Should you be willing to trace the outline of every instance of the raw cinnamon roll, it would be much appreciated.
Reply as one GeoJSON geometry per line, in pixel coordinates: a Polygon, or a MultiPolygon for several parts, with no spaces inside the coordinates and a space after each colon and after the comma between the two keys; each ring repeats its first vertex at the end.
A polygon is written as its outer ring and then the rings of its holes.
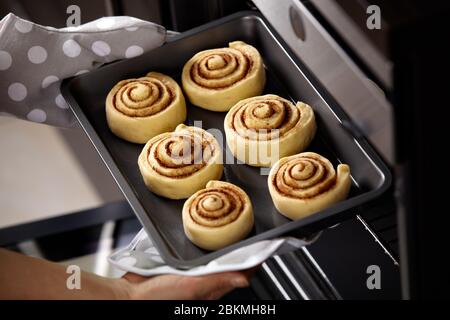
{"type": "Polygon", "coordinates": [[[269,94],[250,98],[240,101],[232,107],[225,117],[224,126],[228,146],[234,156],[239,160],[250,165],[268,167],[283,157],[292,155],[302,151],[311,143],[316,131],[316,125],[314,113],[311,107],[305,103],[299,102],[295,105],[291,102],[276,95],[269,94]]]}
{"type": "Polygon", "coordinates": [[[200,128],[190,127],[180,124],[174,132],[160,134],[147,142],[140,155],[138,160],[138,164],[140,171],[145,183],[149,190],[159,195],[172,199],[180,199],[187,198],[197,191],[205,187],[208,181],[216,179],[220,179],[223,171],[222,156],[221,148],[217,141],[211,134],[200,128]]]}
{"type": "Polygon", "coordinates": [[[306,152],[300,154],[280,159],[271,169],[268,178],[268,186],[274,204],[278,211],[290,219],[297,220],[324,209],[336,203],[345,199],[348,195],[351,185],[349,165],[343,164],[339,164],[336,172],[329,160],[316,153],[310,152],[306,152]]]}
{"type": "Polygon", "coordinates": [[[254,221],[252,205],[249,197],[242,189],[230,183],[219,181],[209,181],[206,188],[195,193],[184,203],[182,215],[184,229],[187,236],[193,243],[202,248],[208,250],[216,250],[234,243],[246,237],[252,229],[254,221]]]}
{"type": "Polygon", "coordinates": [[[171,78],[158,72],[150,72],[144,77],[136,79],[130,79],[121,81],[115,85],[109,93],[106,100],[106,114],[108,126],[114,134],[125,140],[136,143],[145,143],[153,137],[161,133],[174,130],[177,125],[185,121],[186,117],[186,109],[185,100],[179,85],[171,78]]]}
{"type": "Polygon", "coordinates": [[[214,111],[227,111],[239,100],[261,94],[265,84],[265,72],[262,60],[258,51],[253,47],[241,41],[235,41],[230,43],[228,48],[220,48],[202,51],[193,56],[184,66],[182,76],[182,80],[183,88],[191,103],[197,106],[214,111]]]}

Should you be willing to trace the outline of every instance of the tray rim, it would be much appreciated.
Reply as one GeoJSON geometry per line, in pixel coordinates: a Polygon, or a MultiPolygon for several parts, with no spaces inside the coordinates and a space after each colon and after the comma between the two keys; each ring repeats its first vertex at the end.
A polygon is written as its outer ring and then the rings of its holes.
{"type": "MultiPolygon", "coordinates": [[[[91,142],[107,168],[148,235],[154,243],[165,262],[170,266],[181,269],[187,269],[204,264],[236,249],[258,241],[276,238],[293,232],[299,229],[338,215],[376,199],[386,192],[390,188],[392,181],[392,175],[386,164],[362,135],[351,135],[363,153],[364,152],[374,165],[383,179],[383,183],[375,189],[369,191],[351,198],[352,201],[343,201],[318,213],[299,220],[290,222],[245,239],[222,249],[206,253],[199,257],[188,260],[176,257],[171,251],[170,244],[164,240],[164,236],[158,231],[149,217],[150,212],[144,208],[123,175],[110,154],[74,97],[70,91],[71,84],[82,75],[66,79],[61,83],[61,92],[80,125],[91,142]]],[[[260,13],[253,11],[241,11],[199,26],[172,37],[165,42],[169,43],[195,35],[208,29],[234,20],[245,19],[255,19],[259,21],[283,49],[296,68],[305,78],[320,97],[336,115],[338,121],[348,120],[352,123],[350,118],[326,91],[315,81],[314,77],[297,58],[286,44],[260,13]]],[[[99,68],[106,68],[113,67],[115,63],[123,62],[127,60],[119,60],[99,68]]],[[[343,216],[337,223],[346,220],[343,216]]]]}

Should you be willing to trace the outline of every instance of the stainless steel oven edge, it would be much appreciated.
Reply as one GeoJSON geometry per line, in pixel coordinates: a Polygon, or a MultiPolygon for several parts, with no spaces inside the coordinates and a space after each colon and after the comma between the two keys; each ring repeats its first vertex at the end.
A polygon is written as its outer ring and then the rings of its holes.
{"type": "Polygon", "coordinates": [[[392,107],[382,91],[369,79],[365,75],[321,25],[300,0],[252,0],[271,25],[289,46],[290,48],[325,88],[328,92],[346,112],[365,136],[375,147],[388,163],[394,164],[393,120],[392,107]]]}

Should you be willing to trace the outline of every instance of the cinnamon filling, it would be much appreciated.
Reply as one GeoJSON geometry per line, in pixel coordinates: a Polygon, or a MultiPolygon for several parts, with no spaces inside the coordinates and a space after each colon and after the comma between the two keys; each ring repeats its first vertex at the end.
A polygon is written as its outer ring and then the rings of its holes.
{"type": "Polygon", "coordinates": [[[130,117],[146,117],[158,114],[164,110],[172,104],[175,98],[175,90],[169,85],[164,83],[160,80],[148,77],[144,80],[139,79],[135,79],[123,84],[114,94],[112,103],[115,109],[119,112],[130,117]]]}
{"type": "Polygon", "coordinates": [[[245,207],[245,198],[240,191],[230,187],[223,187],[219,188],[213,188],[202,190],[193,201],[189,209],[189,214],[194,222],[200,225],[210,227],[219,227],[229,224],[238,219],[245,207]]]}
{"type": "Polygon", "coordinates": [[[328,161],[324,161],[325,157],[321,159],[302,156],[302,157],[295,158],[281,165],[276,173],[275,173],[271,182],[277,191],[279,193],[284,196],[299,199],[307,199],[316,197],[329,191],[335,186],[337,177],[334,168],[328,161]]]}
{"type": "Polygon", "coordinates": [[[231,124],[231,128],[242,137],[251,140],[271,140],[282,136],[297,125],[301,118],[301,112],[294,104],[282,98],[278,99],[254,98],[236,109],[232,115],[231,124]]]}
{"type": "Polygon", "coordinates": [[[184,178],[197,172],[206,166],[217,153],[216,147],[213,142],[213,136],[209,137],[207,132],[202,134],[193,130],[187,130],[184,132],[178,132],[167,134],[156,141],[148,148],[147,155],[147,160],[152,169],[160,175],[176,179],[184,178]]]}
{"type": "Polygon", "coordinates": [[[211,53],[207,56],[203,57],[192,65],[190,72],[191,79],[199,86],[206,89],[219,90],[230,87],[248,77],[249,74],[253,72],[253,63],[252,58],[243,52],[235,53],[236,49],[233,50],[225,48],[223,49],[217,49],[217,53],[211,53]]]}

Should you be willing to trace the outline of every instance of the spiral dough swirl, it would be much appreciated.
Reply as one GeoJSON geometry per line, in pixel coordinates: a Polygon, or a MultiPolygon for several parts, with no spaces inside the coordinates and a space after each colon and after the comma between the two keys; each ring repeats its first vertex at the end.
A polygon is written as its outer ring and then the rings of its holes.
{"type": "Polygon", "coordinates": [[[193,174],[204,168],[219,151],[212,135],[201,129],[189,127],[189,129],[163,134],[154,139],[154,140],[148,149],[147,160],[154,171],[163,176],[174,178],[184,178],[193,174]]]}
{"type": "Polygon", "coordinates": [[[242,80],[251,72],[253,67],[252,58],[245,51],[241,51],[233,48],[222,48],[207,51],[197,59],[193,63],[190,70],[190,76],[193,82],[202,87],[212,89],[221,89],[229,87],[242,80]]]}
{"type": "Polygon", "coordinates": [[[230,111],[232,118],[230,122],[231,129],[243,138],[251,140],[271,140],[282,136],[295,127],[300,120],[301,116],[300,110],[290,101],[274,95],[266,95],[247,99],[240,102],[230,111]]]}
{"type": "Polygon", "coordinates": [[[315,197],[326,192],[332,188],[336,182],[336,172],[329,160],[317,154],[309,153],[299,155],[282,164],[278,169],[273,178],[272,182],[278,192],[285,196],[300,199],[306,199],[315,197]]]}
{"type": "Polygon", "coordinates": [[[237,219],[243,210],[244,204],[244,196],[236,188],[228,187],[222,187],[220,188],[210,188],[201,190],[192,202],[189,209],[189,213],[193,221],[200,225],[211,227],[218,227],[229,224],[237,219]]]}
{"type": "Polygon", "coordinates": [[[265,81],[265,70],[261,56],[256,48],[242,41],[232,41],[228,47],[205,50],[197,53],[185,63],[182,73],[182,83],[184,91],[192,104],[198,107],[217,112],[222,112],[227,111],[240,100],[259,95],[263,92],[265,81]]]}
{"type": "Polygon", "coordinates": [[[131,117],[148,117],[156,114],[167,108],[174,101],[175,91],[171,84],[154,77],[143,77],[138,79],[133,79],[121,81],[118,88],[113,97],[113,105],[121,113],[131,117]]]}

